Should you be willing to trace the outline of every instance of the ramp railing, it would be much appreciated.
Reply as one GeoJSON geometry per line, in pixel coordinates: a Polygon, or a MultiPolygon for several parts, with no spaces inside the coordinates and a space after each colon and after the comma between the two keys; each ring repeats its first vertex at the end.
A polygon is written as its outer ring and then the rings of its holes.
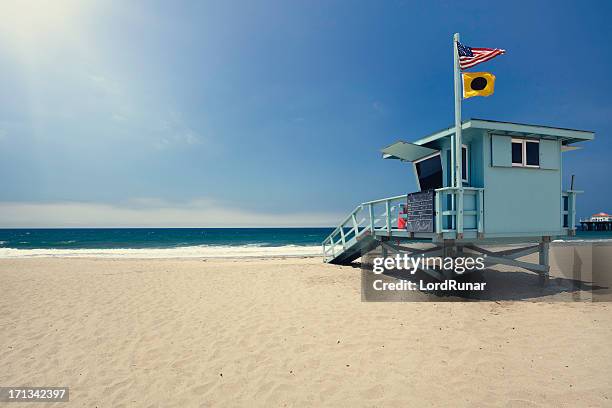
{"type": "MultiPolygon", "coordinates": [[[[335,258],[358,243],[362,236],[369,235],[405,236],[406,230],[398,228],[398,221],[401,205],[407,203],[408,194],[365,202],[356,207],[334,230],[322,243],[324,259],[326,262],[335,258]]],[[[459,188],[451,187],[435,189],[435,224],[433,230],[435,234],[448,234],[453,237],[462,237],[464,232],[468,232],[477,237],[484,232],[484,188],[466,187],[459,188]],[[459,217],[455,209],[459,209],[459,217]]]]}
{"type": "Polygon", "coordinates": [[[375,231],[386,231],[390,233],[396,228],[399,215],[400,205],[406,203],[407,194],[365,202],[356,207],[334,230],[323,242],[323,250],[324,262],[335,258],[343,252],[357,243],[362,235],[369,234],[373,235],[375,231]]]}

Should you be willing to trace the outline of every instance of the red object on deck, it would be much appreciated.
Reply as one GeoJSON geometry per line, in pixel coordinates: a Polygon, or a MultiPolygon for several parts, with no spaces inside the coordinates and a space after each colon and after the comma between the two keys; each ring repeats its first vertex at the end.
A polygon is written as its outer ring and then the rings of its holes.
{"type": "Polygon", "coordinates": [[[406,219],[401,216],[404,214],[406,214],[406,209],[404,205],[403,205],[399,208],[401,208],[399,212],[397,225],[398,229],[406,229],[406,219]]]}

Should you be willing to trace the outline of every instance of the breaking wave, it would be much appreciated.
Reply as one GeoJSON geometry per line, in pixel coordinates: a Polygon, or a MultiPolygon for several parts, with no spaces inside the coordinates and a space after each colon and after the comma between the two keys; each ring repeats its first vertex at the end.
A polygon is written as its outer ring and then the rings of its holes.
{"type": "Polygon", "coordinates": [[[272,246],[244,245],[239,246],[204,245],[200,246],[189,246],[169,248],[137,248],[85,249],[32,249],[0,248],[0,258],[23,258],[46,257],[81,258],[89,257],[102,258],[144,258],[148,259],[159,258],[256,258],[279,257],[322,256],[322,250],[320,246],[300,246],[296,245],[272,246]]]}

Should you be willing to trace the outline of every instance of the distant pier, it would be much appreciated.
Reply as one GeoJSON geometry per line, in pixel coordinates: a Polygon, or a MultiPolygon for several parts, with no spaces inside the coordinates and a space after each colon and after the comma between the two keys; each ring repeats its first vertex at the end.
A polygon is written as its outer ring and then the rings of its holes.
{"type": "Polygon", "coordinates": [[[580,220],[581,229],[587,231],[612,231],[612,221],[598,221],[584,220],[580,220]]]}
{"type": "Polygon", "coordinates": [[[604,212],[599,212],[601,213],[593,214],[589,219],[580,219],[581,229],[587,231],[608,231],[612,230],[612,215],[608,214],[604,212]]]}

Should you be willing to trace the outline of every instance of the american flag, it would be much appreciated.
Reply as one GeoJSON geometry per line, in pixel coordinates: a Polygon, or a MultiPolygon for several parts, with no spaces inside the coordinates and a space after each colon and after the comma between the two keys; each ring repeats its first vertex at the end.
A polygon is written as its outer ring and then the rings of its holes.
{"type": "Polygon", "coordinates": [[[489,60],[497,56],[505,53],[505,50],[501,49],[485,48],[472,48],[457,42],[457,48],[459,56],[460,66],[461,69],[466,69],[477,65],[481,63],[489,60]]]}

